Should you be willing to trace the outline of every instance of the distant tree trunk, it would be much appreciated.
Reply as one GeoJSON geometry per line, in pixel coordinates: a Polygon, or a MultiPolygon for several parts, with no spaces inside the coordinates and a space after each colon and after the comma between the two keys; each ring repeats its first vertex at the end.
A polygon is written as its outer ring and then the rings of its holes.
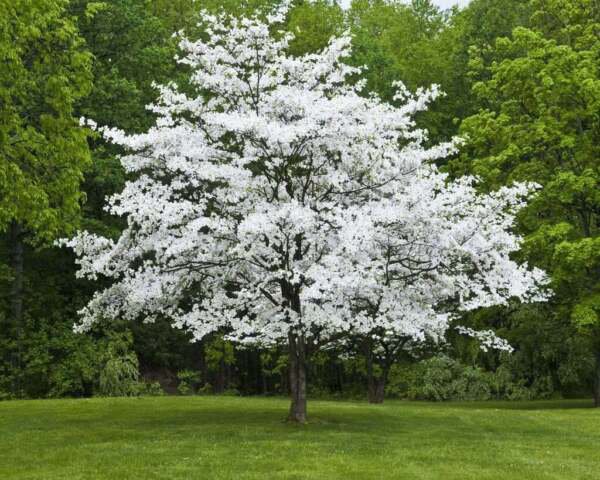
{"type": "Polygon", "coordinates": [[[269,386],[268,384],[266,375],[262,371],[260,372],[262,389],[261,393],[264,395],[270,393],[269,390],[269,386]]]}
{"type": "Polygon", "coordinates": [[[368,402],[372,404],[379,404],[383,403],[386,383],[389,369],[386,365],[381,365],[381,373],[378,375],[375,374],[373,366],[373,358],[370,352],[367,356],[367,365],[368,387],[368,402]]]}
{"type": "Polygon", "coordinates": [[[384,400],[385,387],[389,371],[389,367],[387,363],[383,362],[379,365],[381,372],[376,374],[374,370],[374,357],[372,348],[373,346],[370,340],[365,343],[365,351],[367,371],[368,392],[368,402],[372,404],[381,404],[384,400]]]}
{"type": "Polygon", "coordinates": [[[23,309],[23,282],[24,260],[24,248],[22,234],[22,226],[16,222],[12,222],[9,233],[10,251],[10,265],[13,277],[11,286],[10,297],[10,305],[11,317],[15,331],[19,333],[22,327],[23,309]]]}
{"type": "Polygon", "coordinates": [[[269,393],[269,387],[264,367],[262,358],[259,351],[256,351],[257,365],[257,373],[258,377],[257,382],[258,391],[264,395],[269,393]]]}
{"type": "Polygon", "coordinates": [[[287,421],[299,423],[305,423],[307,419],[306,372],[306,347],[304,337],[291,332],[288,334],[289,346],[289,377],[291,401],[290,409],[287,421]]]}
{"type": "Polygon", "coordinates": [[[594,400],[595,407],[600,408],[600,350],[596,354],[596,362],[594,376],[594,384],[593,388],[594,400]]]}
{"type": "Polygon", "coordinates": [[[374,404],[380,404],[384,402],[385,380],[383,377],[372,377],[369,379],[368,392],[368,399],[369,403],[374,404]]]}
{"type": "Polygon", "coordinates": [[[13,221],[9,229],[9,247],[10,257],[9,261],[12,272],[12,280],[10,290],[10,314],[13,334],[16,342],[16,349],[12,356],[12,362],[14,373],[13,390],[13,394],[20,395],[21,346],[23,323],[23,288],[24,266],[24,247],[22,226],[18,223],[13,221]]]}
{"type": "Polygon", "coordinates": [[[344,385],[343,368],[341,365],[336,362],[336,369],[337,385],[339,393],[343,395],[344,393],[344,385]]]}
{"type": "Polygon", "coordinates": [[[225,391],[227,382],[226,368],[225,363],[223,358],[219,359],[218,369],[216,375],[215,383],[214,388],[214,393],[221,394],[225,391]]]}

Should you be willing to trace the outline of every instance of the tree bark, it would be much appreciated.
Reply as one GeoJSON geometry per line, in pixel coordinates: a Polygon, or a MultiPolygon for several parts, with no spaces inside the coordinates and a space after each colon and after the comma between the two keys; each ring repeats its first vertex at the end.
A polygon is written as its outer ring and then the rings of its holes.
{"type": "Polygon", "coordinates": [[[379,376],[375,375],[373,366],[374,356],[372,350],[372,346],[371,342],[366,342],[365,349],[367,371],[368,391],[368,402],[372,404],[383,404],[385,388],[389,367],[386,365],[380,365],[381,369],[381,373],[379,376]]]}
{"type": "Polygon", "coordinates": [[[388,368],[385,366],[381,366],[382,371],[380,375],[378,376],[374,374],[372,362],[372,357],[368,357],[367,365],[368,379],[368,402],[372,404],[380,404],[384,402],[385,387],[388,374],[388,368]]]}
{"type": "Polygon", "coordinates": [[[226,387],[226,373],[224,361],[222,358],[219,361],[218,368],[215,379],[214,393],[221,394],[225,391],[226,387]]]}
{"type": "Polygon", "coordinates": [[[307,419],[306,373],[306,349],[305,340],[302,335],[297,335],[291,332],[288,334],[289,344],[289,377],[291,401],[290,409],[288,417],[288,421],[298,423],[305,423],[307,419]]]}
{"type": "Polygon", "coordinates": [[[13,277],[11,285],[10,298],[10,303],[11,319],[16,333],[19,334],[22,326],[23,310],[23,282],[24,260],[24,248],[22,234],[22,226],[16,222],[12,222],[9,233],[10,251],[10,265],[13,277]]]}
{"type": "Polygon", "coordinates": [[[23,293],[24,261],[24,247],[22,226],[17,222],[13,221],[9,229],[9,247],[10,257],[9,261],[12,272],[12,280],[10,288],[10,318],[12,330],[16,344],[16,350],[13,351],[11,361],[14,372],[12,390],[14,395],[20,396],[21,385],[20,384],[21,360],[23,320],[23,293]]]}
{"type": "Polygon", "coordinates": [[[373,376],[369,379],[368,392],[368,402],[372,404],[380,404],[384,402],[385,381],[385,377],[373,377],[373,376]]]}
{"type": "Polygon", "coordinates": [[[594,376],[594,383],[593,387],[594,403],[595,407],[600,408],[600,350],[596,354],[596,362],[594,376]]]}

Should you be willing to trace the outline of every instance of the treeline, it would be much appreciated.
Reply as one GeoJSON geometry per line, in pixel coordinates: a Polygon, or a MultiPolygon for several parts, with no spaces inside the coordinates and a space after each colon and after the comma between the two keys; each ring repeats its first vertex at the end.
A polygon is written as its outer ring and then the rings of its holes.
{"type": "MultiPolygon", "coordinates": [[[[525,238],[520,258],[550,273],[554,295],[547,304],[515,305],[474,312],[460,322],[479,328],[492,328],[516,349],[512,354],[481,351],[476,342],[455,334],[443,345],[429,345],[392,365],[386,386],[381,385],[381,364],[370,355],[349,358],[337,349],[321,353],[309,373],[314,395],[364,396],[368,384],[371,401],[381,400],[384,387],[390,396],[427,399],[530,398],[590,394],[600,401],[600,1],[591,0],[473,0],[466,9],[442,11],[427,0],[414,0],[410,3],[356,0],[346,12],[331,1],[295,1],[286,25],[296,36],[290,47],[294,54],[320,50],[332,35],[348,29],[354,34],[352,64],[364,66],[369,91],[391,101],[394,80],[402,80],[410,90],[438,83],[446,95],[418,119],[433,143],[459,134],[465,139],[460,153],[443,166],[451,175],[475,174],[482,179],[482,188],[492,191],[515,181],[537,182],[540,191],[519,217],[518,232],[525,238]]],[[[199,8],[247,14],[277,3],[273,0],[236,1],[152,0],[0,0],[0,398],[118,395],[167,392],[198,393],[283,394],[287,391],[285,351],[281,350],[238,349],[218,336],[193,344],[186,333],[172,329],[166,322],[106,324],[85,335],[73,333],[72,326],[95,286],[75,278],[74,256],[54,246],[54,241],[80,228],[116,237],[123,222],[103,211],[104,197],[120,190],[127,176],[117,158],[121,152],[78,124],[80,116],[133,133],[150,128],[155,117],[144,107],[156,97],[155,83],[185,83],[186,69],[176,62],[177,41],[171,34],[182,29],[192,36],[206,35],[196,24],[199,8]]]]}

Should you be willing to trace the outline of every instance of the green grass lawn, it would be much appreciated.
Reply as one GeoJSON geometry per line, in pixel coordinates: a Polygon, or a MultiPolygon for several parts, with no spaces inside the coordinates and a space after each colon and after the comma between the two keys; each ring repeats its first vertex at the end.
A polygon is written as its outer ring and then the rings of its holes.
{"type": "Polygon", "coordinates": [[[33,479],[111,479],[328,479],[503,479],[600,479],[600,410],[589,408],[590,401],[507,403],[450,403],[442,404],[390,401],[380,407],[364,403],[316,401],[309,402],[310,424],[293,425],[282,422],[287,408],[287,399],[214,397],[148,397],[109,399],[19,401],[0,403],[0,480],[33,479]]]}

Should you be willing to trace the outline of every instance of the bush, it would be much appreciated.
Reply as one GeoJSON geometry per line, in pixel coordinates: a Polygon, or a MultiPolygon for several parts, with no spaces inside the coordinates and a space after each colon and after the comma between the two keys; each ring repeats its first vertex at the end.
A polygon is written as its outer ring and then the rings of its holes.
{"type": "Polygon", "coordinates": [[[177,377],[179,382],[177,388],[178,392],[182,395],[191,395],[196,394],[200,384],[200,372],[195,371],[191,370],[183,370],[177,373],[177,377]]]}
{"type": "Polygon", "coordinates": [[[33,398],[75,396],[92,396],[97,385],[105,357],[106,342],[97,341],[90,336],[73,333],[71,325],[67,326],[57,321],[55,324],[37,326],[28,318],[19,347],[13,339],[0,338],[0,390],[10,394],[10,398],[33,398]],[[14,360],[18,350],[20,359],[17,366],[14,360]]]}
{"type": "Polygon", "coordinates": [[[143,396],[161,396],[166,395],[162,387],[159,382],[156,381],[152,382],[138,382],[138,395],[143,396]]]}
{"type": "Polygon", "coordinates": [[[221,395],[226,396],[240,396],[241,394],[238,389],[234,388],[228,388],[221,393],[221,395]]]}
{"type": "Polygon", "coordinates": [[[390,396],[415,400],[428,400],[437,401],[458,400],[467,401],[495,399],[520,400],[539,398],[544,395],[543,390],[548,388],[547,384],[527,388],[523,379],[515,379],[509,366],[503,364],[494,372],[486,371],[478,367],[463,365],[458,361],[444,355],[440,355],[417,363],[406,365],[397,365],[392,369],[386,390],[386,394],[390,396]]]}
{"type": "Polygon", "coordinates": [[[126,396],[137,395],[139,392],[139,381],[138,360],[135,352],[129,350],[132,341],[130,333],[123,334],[114,334],[109,342],[104,367],[100,373],[98,393],[102,396],[126,396]]]}
{"type": "Polygon", "coordinates": [[[466,367],[455,360],[445,356],[438,356],[421,362],[417,365],[413,383],[409,386],[407,394],[408,398],[440,401],[447,400],[484,400],[490,398],[489,374],[475,367],[466,367]]]}
{"type": "Polygon", "coordinates": [[[492,374],[476,367],[463,367],[462,371],[458,371],[458,377],[453,380],[452,385],[453,399],[464,400],[486,400],[490,399],[492,395],[490,386],[492,374]]]}
{"type": "Polygon", "coordinates": [[[502,364],[494,373],[491,380],[491,389],[493,397],[497,399],[516,400],[528,400],[538,396],[531,389],[526,387],[524,379],[516,380],[510,368],[506,364],[502,364]]]}
{"type": "Polygon", "coordinates": [[[209,395],[213,393],[213,387],[210,383],[206,382],[203,386],[199,387],[196,392],[199,395],[209,395]]]}

